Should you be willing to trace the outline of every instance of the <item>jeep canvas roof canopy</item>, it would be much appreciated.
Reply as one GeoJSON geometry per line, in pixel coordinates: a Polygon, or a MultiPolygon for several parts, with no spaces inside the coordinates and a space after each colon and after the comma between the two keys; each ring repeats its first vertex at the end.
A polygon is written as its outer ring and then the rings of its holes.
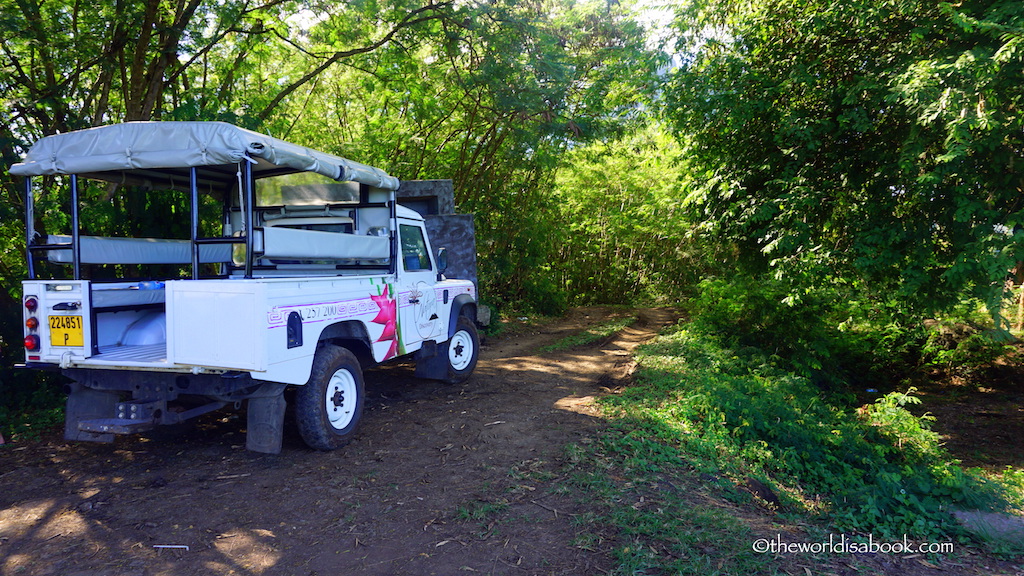
{"type": "MultiPolygon", "coordinates": [[[[302,171],[314,172],[341,181],[351,181],[387,190],[397,190],[400,181],[381,170],[340,157],[324,153],[222,122],[160,122],[134,122],[98,127],[44,137],[32,146],[23,162],[15,164],[9,169],[11,174],[21,176],[64,174],[79,174],[114,181],[121,181],[126,172],[142,176],[148,171],[158,174],[173,174],[179,170],[195,167],[231,166],[246,160],[252,161],[254,177],[302,171]]],[[[204,171],[204,178],[228,181],[236,176],[233,170],[204,171]]]]}
{"type": "MultiPolygon", "coordinates": [[[[73,280],[81,279],[81,264],[133,264],[145,252],[145,263],[181,262],[183,253],[190,253],[191,277],[198,280],[200,263],[224,261],[223,257],[208,258],[209,254],[230,253],[230,244],[245,244],[245,278],[253,278],[254,259],[277,252],[262,241],[268,233],[256,224],[256,182],[262,178],[299,173],[317,174],[337,182],[318,187],[359,197],[352,207],[388,209],[392,223],[396,219],[394,197],[400,180],[376,168],[221,122],[193,121],[148,121],[108,125],[44,137],[31,146],[23,161],[10,167],[10,174],[25,177],[26,243],[29,279],[35,278],[33,254],[45,255],[52,262],[71,263],[73,280]],[[79,177],[137,186],[140,193],[162,186],[189,192],[190,238],[182,246],[179,239],[137,239],[133,241],[97,242],[97,238],[82,236],[79,221],[79,177]],[[67,237],[48,235],[45,239],[36,235],[34,211],[33,176],[68,175],[71,198],[71,234],[67,237]],[[240,214],[240,227],[229,235],[202,237],[199,232],[199,190],[226,194],[234,190],[238,192],[238,204],[229,209],[240,214]]],[[[311,203],[307,197],[298,204],[329,206],[339,201],[323,194],[311,203]]],[[[297,236],[289,231],[271,230],[270,237],[297,236]]],[[[304,247],[318,243],[306,230],[304,247]]],[[[358,244],[380,243],[360,237],[358,244]]],[[[395,258],[388,258],[388,266],[393,269],[395,258]]],[[[340,203],[353,202],[343,198],[340,203]]]]}

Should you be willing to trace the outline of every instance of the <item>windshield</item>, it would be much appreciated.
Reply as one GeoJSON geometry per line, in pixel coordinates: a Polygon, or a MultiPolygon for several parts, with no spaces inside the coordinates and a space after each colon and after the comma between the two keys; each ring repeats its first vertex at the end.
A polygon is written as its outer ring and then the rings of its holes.
{"type": "Polygon", "coordinates": [[[359,185],[354,182],[341,182],[313,172],[298,172],[283,175],[261,178],[256,181],[256,202],[258,207],[279,206],[317,206],[344,203],[359,203],[359,185]]]}

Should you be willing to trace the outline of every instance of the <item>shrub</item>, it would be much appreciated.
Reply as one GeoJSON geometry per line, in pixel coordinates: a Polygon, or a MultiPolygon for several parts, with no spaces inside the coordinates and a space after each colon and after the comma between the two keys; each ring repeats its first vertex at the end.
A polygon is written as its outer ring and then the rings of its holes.
{"type": "Polygon", "coordinates": [[[750,348],[769,356],[774,363],[809,379],[818,386],[840,389],[850,385],[862,388],[877,387],[896,373],[905,373],[917,364],[923,333],[917,324],[905,320],[899,303],[853,301],[840,287],[796,288],[769,277],[755,279],[709,279],[701,283],[698,296],[689,303],[693,318],[691,329],[696,332],[711,335],[728,347],[741,351],[750,348]]]}

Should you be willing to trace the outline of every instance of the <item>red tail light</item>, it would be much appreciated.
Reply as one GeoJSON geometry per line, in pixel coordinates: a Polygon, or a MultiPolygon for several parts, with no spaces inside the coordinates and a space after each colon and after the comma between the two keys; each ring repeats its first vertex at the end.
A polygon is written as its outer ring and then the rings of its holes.
{"type": "Polygon", "coordinates": [[[38,336],[33,334],[25,337],[24,342],[25,348],[30,351],[35,351],[39,349],[40,345],[40,340],[38,336]]]}
{"type": "Polygon", "coordinates": [[[38,303],[37,299],[33,297],[28,297],[24,302],[25,308],[30,312],[34,312],[38,307],[38,303]]]}

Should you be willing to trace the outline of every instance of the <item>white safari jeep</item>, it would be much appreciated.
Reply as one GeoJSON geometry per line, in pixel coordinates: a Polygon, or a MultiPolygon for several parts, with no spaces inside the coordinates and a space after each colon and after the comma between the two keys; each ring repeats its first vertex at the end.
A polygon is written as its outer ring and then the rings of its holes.
{"type": "Polygon", "coordinates": [[[457,383],[469,377],[477,362],[476,291],[473,281],[445,279],[446,251],[433,252],[421,215],[396,203],[398,180],[377,169],[220,122],[135,122],[43,137],[10,172],[25,177],[28,280],[23,283],[26,367],[60,370],[69,378],[65,433],[67,439],[111,442],[115,434],[128,434],[182,421],[223,407],[247,408],[247,448],[272,454],[281,451],[286,389],[294,387],[294,416],[301,436],[312,449],[331,450],[349,441],[359,424],[364,400],[362,368],[402,357],[415,359],[417,376],[457,383]],[[89,234],[102,211],[114,203],[135,214],[172,205],[162,239],[140,233],[134,217],[104,236],[89,234]],[[36,221],[36,212],[63,194],[70,201],[60,210],[45,208],[64,217],[36,221]],[[70,191],[45,190],[36,198],[35,189],[61,186],[70,191]]]}

